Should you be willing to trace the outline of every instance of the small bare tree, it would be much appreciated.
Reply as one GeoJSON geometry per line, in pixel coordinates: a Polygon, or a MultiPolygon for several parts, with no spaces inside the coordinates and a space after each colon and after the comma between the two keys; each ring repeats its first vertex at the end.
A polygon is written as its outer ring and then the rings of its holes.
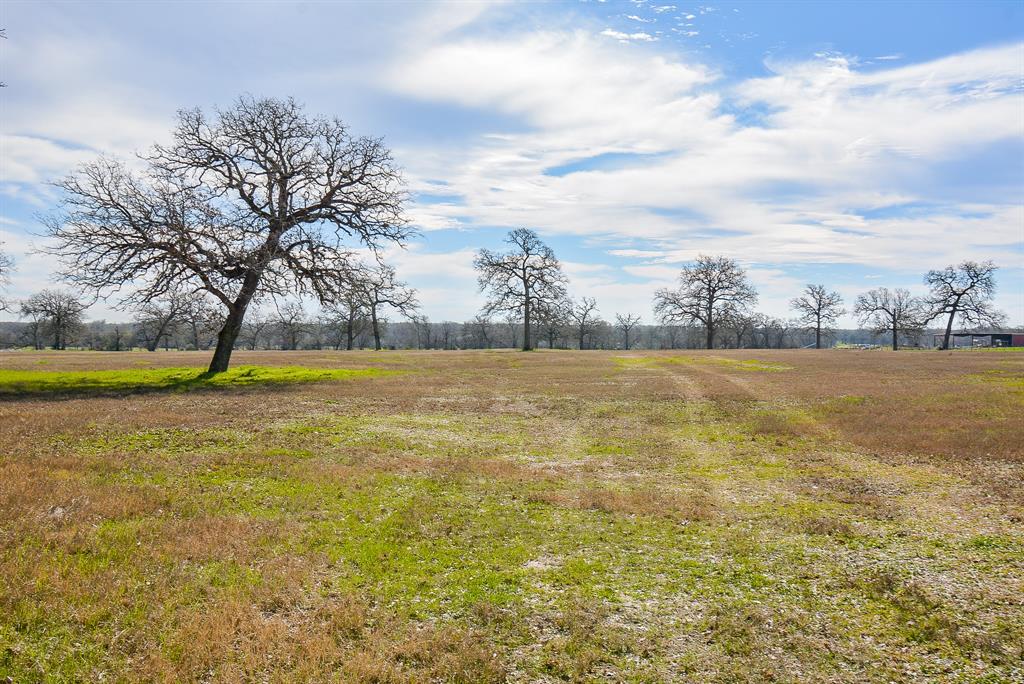
{"type": "Polygon", "coordinates": [[[187,304],[187,296],[172,292],[146,302],[140,307],[135,326],[137,335],[150,353],[157,349],[162,338],[175,334],[177,327],[183,322],[183,313],[187,304]]]}
{"type": "Polygon", "coordinates": [[[837,291],[828,292],[824,285],[807,284],[802,296],[792,299],[790,303],[792,309],[797,311],[799,323],[805,326],[809,330],[813,329],[815,333],[815,345],[816,349],[821,349],[822,332],[829,330],[831,326],[845,311],[842,306],[843,302],[841,295],[837,291]]]}
{"type": "Polygon", "coordinates": [[[478,282],[480,291],[488,293],[488,300],[484,308],[486,313],[505,312],[511,317],[521,320],[523,328],[522,351],[530,351],[533,347],[531,324],[546,307],[554,306],[565,297],[566,280],[559,261],[550,247],[543,243],[534,231],[524,228],[520,228],[510,232],[505,241],[512,249],[506,253],[497,253],[483,248],[478,252],[473,264],[479,273],[478,282]]]}
{"type": "Polygon", "coordinates": [[[703,326],[705,330],[707,349],[713,348],[716,330],[730,315],[745,309],[757,302],[757,293],[747,279],[746,273],[736,261],[723,256],[716,257],[700,255],[693,265],[683,267],[680,277],[681,285],[678,290],[660,289],[655,294],[655,310],[663,323],[697,324],[703,326]]]}
{"type": "Polygon", "coordinates": [[[481,315],[476,315],[472,321],[467,324],[470,334],[473,346],[477,348],[486,349],[491,347],[492,324],[488,317],[481,315]]]}
{"type": "Polygon", "coordinates": [[[0,250],[0,311],[11,310],[11,304],[4,299],[3,294],[10,283],[10,275],[14,268],[14,262],[11,256],[0,250]]]}
{"type": "Polygon", "coordinates": [[[124,300],[141,304],[175,290],[203,289],[217,299],[227,312],[208,371],[224,372],[250,303],[262,295],[312,294],[324,304],[336,300],[353,267],[352,242],[376,251],[383,243],[402,242],[410,233],[402,217],[401,179],[380,139],[354,138],[339,120],[309,117],[294,100],[240,98],[233,107],[209,118],[197,109],[180,111],[171,146],[154,146],[143,175],[131,173],[123,163],[104,159],[88,164],[58,185],[64,196],[62,213],[48,219],[48,235],[54,240],[47,251],[61,258],[63,278],[83,288],[104,293],[116,292],[129,282],[136,286],[124,300]]]}
{"type": "Polygon", "coordinates": [[[432,324],[426,315],[417,314],[412,317],[411,321],[416,331],[418,349],[430,349],[434,346],[433,328],[432,324]]]}
{"type": "Polygon", "coordinates": [[[459,324],[455,322],[446,320],[441,322],[441,328],[440,332],[442,349],[447,350],[454,349],[458,338],[459,328],[459,324]]]}
{"type": "Polygon", "coordinates": [[[911,295],[908,290],[900,288],[891,291],[884,287],[871,290],[859,296],[855,304],[854,312],[859,318],[862,325],[869,326],[875,334],[891,333],[891,344],[894,351],[899,349],[899,337],[900,333],[912,335],[920,332],[925,323],[926,315],[922,300],[911,295]]]}
{"type": "Polygon", "coordinates": [[[947,315],[942,348],[948,350],[954,321],[958,318],[962,325],[981,325],[1000,326],[1004,320],[1004,315],[995,309],[992,302],[996,289],[994,274],[998,267],[991,261],[980,262],[965,261],[958,265],[930,271],[925,275],[925,283],[931,288],[924,305],[929,309],[928,321],[947,315]]]}
{"type": "MultiPolygon", "coordinates": [[[[332,318],[332,325],[341,329],[346,350],[353,350],[356,338],[364,331],[368,323],[368,312],[364,299],[354,286],[348,290],[340,301],[335,302],[329,306],[329,313],[332,318]]],[[[342,338],[338,338],[340,348],[342,338]]]]}
{"type": "Polygon", "coordinates": [[[663,325],[659,328],[663,336],[663,341],[661,344],[662,348],[674,349],[678,348],[680,340],[682,329],[679,325],[663,325]]]}
{"type": "Polygon", "coordinates": [[[208,349],[219,329],[223,324],[223,318],[218,309],[203,291],[183,295],[183,307],[180,314],[182,322],[190,334],[190,343],[195,350],[208,349]]]}
{"type": "Polygon", "coordinates": [[[390,307],[404,316],[411,319],[415,316],[419,305],[416,296],[416,291],[403,282],[397,280],[395,271],[392,267],[382,264],[375,268],[364,268],[353,272],[350,282],[355,294],[361,301],[369,317],[376,351],[381,349],[381,336],[380,315],[383,308],[390,307]]]}
{"type": "Polygon", "coordinates": [[[597,302],[594,298],[583,297],[579,302],[574,303],[567,310],[567,314],[574,327],[578,342],[578,347],[581,351],[587,348],[586,341],[593,332],[598,320],[597,302]]]}
{"type": "MultiPolygon", "coordinates": [[[[756,330],[762,318],[760,314],[743,311],[736,311],[728,314],[723,320],[719,329],[719,334],[726,332],[731,333],[732,346],[738,349],[743,347],[756,345],[756,330]]],[[[723,345],[728,348],[731,340],[727,340],[723,345]]]]}
{"type": "Polygon", "coordinates": [[[271,318],[258,308],[250,309],[240,332],[239,339],[250,350],[256,350],[259,346],[261,341],[265,336],[272,323],[271,318]]]}
{"type": "Polygon", "coordinates": [[[53,349],[58,350],[65,349],[68,341],[81,327],[83,322],[82,315],[88,305],[66,290],[48,290],[34,294],[21,304],[21,314],[42,322],[44,333],[51,336],[53,349]]]}
{"type": "Polygon", "coordinates": [[[570,322],[568,312],[572,302],[565,300],[560,300],[552,305],[545,306],[538,315],[538,324],[539,334],[547,341],[549,349],[554,349],[558,341],[564,338],[570,322]]]}
{"type": "Polygon", "coordinates": [[[309,324],[304,309],[300,302],[290,301],[276,308],[275,324],[282,343],[282,348],[286,350],[297,350],[303,335],[307,332],[309,324]]]}
{"type": "Polygon", "coordinates": [[[623,333],[624,349],[628,351],[631,347],[630,334],[635,327],[640,324],[641,320],[640,315],[627,314],[624,316],[620,314],[616,314],[616,327],[623,333]]]}

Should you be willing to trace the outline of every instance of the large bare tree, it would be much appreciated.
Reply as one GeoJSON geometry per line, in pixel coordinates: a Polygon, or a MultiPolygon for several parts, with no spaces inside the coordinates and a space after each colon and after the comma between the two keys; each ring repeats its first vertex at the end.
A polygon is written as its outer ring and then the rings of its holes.
{"type": "Polygon", "coordinates": [[[47,289],[33,295],[21,303],[21,314],[42,322],[44,334],[48,333],[52,340],[52,348],[56,350],[65,349],[68,341],[83,325],[82,313],[89,307],[74,294],[65,290],[57,290],[47,289]]]}
{"type": "Polygon", "coordinates": [[[365,310],[368,314],[376,351],[381,349],[381,329],[380,322],[382,309],[389,307],[412,320],[419,306],[415,290],[397,279],[395,270],[387,265],[381,264],[373,268],[364,268],[353,272],[350,283],[356,297],[360,299],[365,310]]]}
{"type": "Polygon", "coordinates": [[[747,279],[745,270],[735,261],[723,256],[700,255],[694,263],[683,268],[680,277],[680,288],[673,290],[664,288],[657,291],[655,297],[655,311],[663,323],[694,324],[704,326],[707,349],[713,348],[715,332],[731,315],[745,310],[757,301],[757,293],[747,279]]]}
{"type": "Polygon", "coordinates": [[[828,331],[833,323],[845,312],[841,295],[835,291],[829,292],[824,285],[808,284],[801,296],[791,300],[790,307],[798,313],[798,322],[807,328],[815,330],[815,348],[821,349],[822,331],[828,331]]]}
{"type": "Polygon", "coordinates": [[[322,304],[336,300],[354,265],[353,248],[361,244],[375,251],[385,243],[401,242],[411,233],[402,216],[403,193],[400,176],[380,138],[354,138],[340,120],[308,116],[294,100],[245,98],[209,117],[199,110],[181,110],[170,146],[157,145],[144,159],[146,171],[134,174],[121,162],[100,158],[58,184],[64,195],[61,214],[49,218],[50,252],[61,258],[63,277],[77,286],[107,294],[124,289],[123,301],[141,304],[175,290],[205,290],[220,302],[226,312],[209,369],[212,373],[225,371],[250,303],[263,295],[314,295],[322,304]]]}
{"type": "Polygon", "coordinates": [[[891,344],[894,351],[899,349],[899,334],[916,334],[923,328],[927,317],[926,310],[921,299],[913,296],[908,290],[900,288],[893,290],[883,287],[871,290],[859,296],[856,301],[854,311],[862,325],[869,326],[875,334],[891,333],[891,344]]]}
{"type": "Polygon", "coordinates": [[[624,347],[625,350],[629,350],[631,347],[630,333],[634,329],[640,324],[641,320],[640,315],[630,314],[623,315],[621,314],[615,314],[616,327],[623,333],[624,347]]]}
{"type": "Polygon", "coordinates": [[[996,289],[994,274],[998,267],[991,261],[980,262],[965,261],[957,265],[951,265],[939,270],[930,270],[925,277],[925,283],[931,288],[924,305],[929,309],[929,320],[947,315],[942,348],[948,350],[954,321],[958,319],[962,325],[985,325],[998,326],[1004,321],[1004,315],[995,309],[992,301],[996,289]]]}
{"type": "Polygon", "coordinates": [[[510,232],[505,241],[511,248],[508,252],[499,253],[484,249],[479,250],[474,261],[474,266],[479,273],[478,278],[479,290],[489,295],[484,310],[488,315],[495,312],[504,312],[522,321],[523,329],[522,350],[527,351],[532,349],[531,325],[545,309],[556,306],[566,295],[566,278],[562,271],[561,264],[550,247],[543,243],[534,231],[523,227],[510,232]]]}

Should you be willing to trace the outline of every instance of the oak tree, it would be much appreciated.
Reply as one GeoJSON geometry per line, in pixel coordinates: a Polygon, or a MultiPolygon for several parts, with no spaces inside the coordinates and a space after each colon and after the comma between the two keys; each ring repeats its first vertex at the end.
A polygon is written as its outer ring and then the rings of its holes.
{"type": "Polygon", "coordinates": [[[899,334],[917,334],[925,325],[926,313],[922,300],[911,295],[908,290],[900,288],[891,291],[886,287],[871,290],[859,296],[856,301],[854,311],[862,325],[869,326],[875,334],[891,333],[891,344],[894,351],[899,349],[899,334]]]}
{"type": "Polygon", "coordinates": [[[502,311],[522,322],[523,330],[522,350],[527,351],[532,349],[531,325],[546,308],[556,306],[565,296],[566,278],[562,271],[561,264],[550,247],[543,243],[534,231],[522,227],[510,232],[505,241],[511,248],[508,252],[500,253],[485,249],[478,250],[473,266],[479,271],[478,280],[479,290],[489,295],[483,311],[488,315],[502,311]]]}
{"type": "Polygon", "coordinates": [[[954,321],[958,319],[962,325],[983,325],[998,326],[1003,322],[1004,315],[995,309],[992,302],[995,292],[994,272],[998,269],[992,261],[979,262],[965,261],[957,265],[951,265],[939,270],[930,270],[925,277],[925,283],[931,288],[924,304],[930,312],[927,320],[947,316],[941,349],[948,349],[954,321]]]}
{"type": "Polygon", "coordinates": [[[578,302],[574,302],[567,310],[567,314],[575,329],[579,349],[584,351],[588,339],[592,334],[598,321],[598,315],[596,299],[584,297],[578,302]]]}
{"type": "Polygon", "coordinates": [[[149,352],[154,352],[158,347],[161,340],[176,333],[178,327],[183,321],[183,314],[187,305],[186,295],[176,292],[171,292],[144,303],[139,309],[135,323],[136,335],[149,352]]]}
{"type": "Polygon", "coordinates": [[[21,314],[41,323],[43,334],[47,334],[51,337],[53,350],[65,350],[68,340],[81,328],[83,321],[82,313],[89,307],[74,294],[65,290],[57,290],[47,289],[33,295],[21,303],[21,314]]]}
{"type": "Polygon", "coordinates": [[[616,313],[616,327],[622,332],[624,341],[623,348],[628,351],[631,348],[630,333],[636,326],[640,324],[641,320],[640,316],[632,314],[621,315],[616,313]]]}
{"type": "Polygon", "coordinates": [[[655,311],[663,323],[672,323],[700,325],[704,327],[707,348],[712,349],[717,329],[731,316],[746,309],[757,301],[757,293],[748,280],[744,269],[735,261],[723,256],[700,255],[694,263],[683,268],[680,275],[680,287],[675,290],[664,288],[657,291],[655,297],[655,311]]]}
{"type": "Polygon", "coordinates": [[[842,306],[843,302],[841,295],[835,291],[829,292],[824,285],[808,284],[801,296],[791,300],[790,304],[792,309],[798,312],[798,322],[806,327],[815,331],[815,348],[821,349],[822,331],[828,331],[831,326],[845,311],[842,306]]]}
{"type": "MultiPolygon", "coordinates": [[[[340,301],[334,302],[328,309],[328,313],[331,318],[332,326],[340,329],[344,336],[345,349],[350,351],[354,348],[356,339],[364,330],[368,322],[368,313],[363,299],[355,288],[351,288],[340,301]]],[[[339,336],[337,348],[341,348],[342,340],[339,336]]]]}
{"type": "Polygon", "coordinates": [[[274,321],[276,329],[281,341],[281,348],[285,350],[297,350],[304,335],[308,332],[309,324],[304,308],[300,302],[290,301],[281,306],[276,306],[274,321]]]}
{"type": "Polygon", "coordinates": [[[380,264],[374,268],[363,268],[353,271],[350,277],[350,286],[353,290],[354,296],[361,301],[363,307],[369,316],[370,324],[376,350],[381,350],[381,329],[380,322],[382,310],[388,306],[411,320],[416,314],[419,305],[415,290],[397,279],[395,270],[388,265],[380,264]]]}
{"type": "Polygon", "coordinates": [[[171,145],[157,145],[142,159],[146,169],[136,173],[121,162],[101,157],[56,185],[63,193],[62,211],[48,220],[49,251],[60,258],[63,278],[77,286],[108,295],[121,290],[124,303],[144,303],[176,290],[201,289],[213,296],[226,312],[208,371],[224,372],[252,301],[264,296],[311,295],[324,304],[336,299],[354,264],[353,248],[363,246],[375,251],[387,243],[401,242],[411,233],[402,215],[403,192],[400,175],[381,139],[353,136],[340,120],[307,115],[296,101],[242,97],[231,107],[208,116],[198,109],[180,111],[171,145]]]}

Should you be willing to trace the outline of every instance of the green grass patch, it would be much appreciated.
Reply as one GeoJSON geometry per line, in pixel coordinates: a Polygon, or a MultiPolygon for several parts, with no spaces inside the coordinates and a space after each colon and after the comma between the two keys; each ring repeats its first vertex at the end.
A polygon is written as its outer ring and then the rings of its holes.
{"type": "Polygon", "coordinates": [[[993,369],[981,373],[972,375],[971,377],[982,382],[996,384],[1016,392],[1024,392],[1024,373],[1018,371],[999,369],[993,369]]]}
{"type": "Polygon", "coordinates": [[[391,374],[397,372],[383,369],[318,369],[295,366],[278,367],[240,366],[222,373],[210,374],[199,368],[170,368],[59,372],[28,370],[0,370],[0,396],[123,393],[147,391],[185,391],[201,389],[235,388],[252,386],[342,380],[391,374]]]}

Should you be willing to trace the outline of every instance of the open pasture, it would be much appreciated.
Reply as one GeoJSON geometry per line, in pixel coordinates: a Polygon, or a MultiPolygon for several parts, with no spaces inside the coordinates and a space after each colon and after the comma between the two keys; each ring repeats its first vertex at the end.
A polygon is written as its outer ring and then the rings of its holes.
{"type": "Polygon", "coordinates": [[[237,352],[238,370],[210,381],[199,374],[209,356],[197,353],[2,353],[0,360],[0,679],[13,681],[666,682],[1010,682],[1024,679],[1024,352],[732,351],[728,352],[237,352]]]}

